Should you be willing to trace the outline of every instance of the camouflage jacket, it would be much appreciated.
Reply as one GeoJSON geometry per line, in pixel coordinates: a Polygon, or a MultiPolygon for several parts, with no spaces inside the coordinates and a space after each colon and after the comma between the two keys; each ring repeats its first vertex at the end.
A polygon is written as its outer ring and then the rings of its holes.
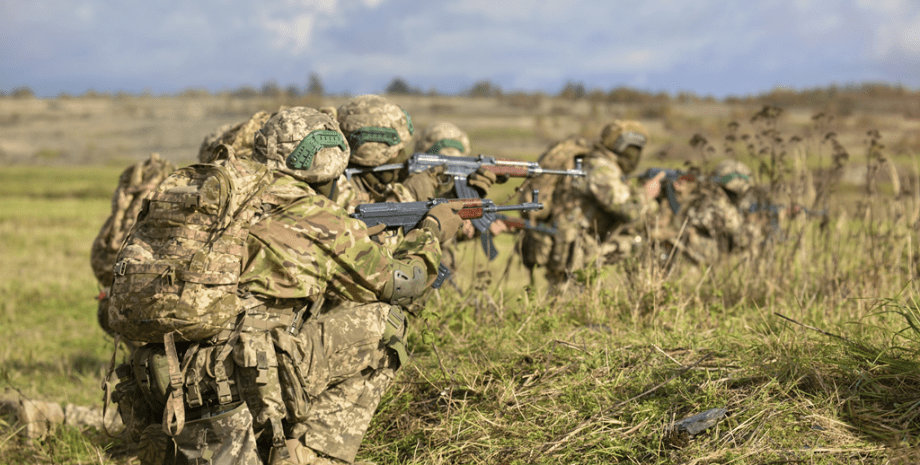
{"type": "Polygon", "coordinates": [[[327,198],[317,194],[307,185],[280,173],[275,173],[275,181],[264,196],[265,204],[275,207],[250,229],[240,282],[241,288],[250,292],[277,298],[315,298],[319,295],[356,302],[371,302],[378,301],[385,285],[395,272],[392,266],[395,262],[417,263],[427,270],[429,284],[434,280],[441,257],[441,251],[437,236],[427,229],[412,229],[392,250],[372,240],[364,223],[349,217],[343,208],[327,198]]]}
{"type": "Polygon", "coordinates": [[[698,182],[678,215],[674,217],[674,230],[678,232],[686,221],[681,243],[686,247],[685,253],[696,262],[716,262],[722,254],[746,249],[751,246],[752,238],[744,216],[738,207],[721,187],[711,182],[698,182]]]}
{"type": "Polygon", "coordinates": [[[605,148],[598,147],[584,158],[583,167],[587,175],[583,177],[565,178],[554,194],[552,202],[553,207],[552,220],[567,227],[576,227],[581,234],[597,237],[603,241],[618,227],[635,222],[648,212],[655,202],[647,202],[641,194],[627,183],[621,168],[615,161],[615,155],[605,148]]]}

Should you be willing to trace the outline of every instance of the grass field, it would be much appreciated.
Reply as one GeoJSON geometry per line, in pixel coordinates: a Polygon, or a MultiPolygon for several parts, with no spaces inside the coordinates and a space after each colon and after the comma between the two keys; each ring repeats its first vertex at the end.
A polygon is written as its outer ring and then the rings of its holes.
{"type": "MultiPolygon", "coordinates": [[[[875,464],[920,462],[920,323],[916,203],[909,181],[896,191],[883,176],[874,194],[862,185],[837,184],[827,223],[798,217],[782,224],[783,233],[757,256],[738,256],[711,268],[678,267],[669,272],[644,255],[615,266],[583,270],[576,288],[556,299],[547,295],[541,278],[533,288],[513,252],[515,235],[497,237],[501,256],[487,264],[476,240],[457,246],[464,259],[455,279],[460,291],[447,286],[431,299],[431,318],[413,322],[410,344],[413,360],[386,395],[358,457],[382,464],[584,464],[607,463],[698,464],[875,464]],[[691,438],[669,432],[674,422],[717,407],[727,411],[720,423],[691,438]]],[[[89,246],[111,207],[109,198],[122,167],[104,163],[88,166],[50,166],[39,163],[0,168],[0,382],[4,389],[42,400],[101,406],[100,381],[113,349],[95,321],[97,287],[89,266],[89,246]]],[[[5,417],[0,420],[0,463],[134,463],[122,443],[95,432],[61,428],[42,441],[24,441],[5,417]]],[[[485,148],[504,140],[521,141],[519,152],[533,159],[542,145],[531,141],[539,131],[507,124],[503,130],[475,129],[485,148]]],[[[831,149],[802,151],[802,169],[830,165],[831,149]]],[[[862,146],[851,147],[848,166],[870,164],[862,146]]],[[[787,196],[800,190],[792,167],[782,186],[787,196]]],[[[496,200],[510,196],[514,183],[496,190],[496,200]]],[[[915,157],[894,153],[907,164],[915,157]]],[[[658,163],[650,156],[642,166],[658,163]]]]}

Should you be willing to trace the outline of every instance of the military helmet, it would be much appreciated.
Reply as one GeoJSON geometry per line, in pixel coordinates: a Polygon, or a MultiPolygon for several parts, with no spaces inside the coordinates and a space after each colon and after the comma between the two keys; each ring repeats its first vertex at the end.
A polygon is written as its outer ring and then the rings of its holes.
{"type": "Polygon", "coordinates": [[[416,141],[415,148],[415,152],[420,153],[438,154],[452,156],[469,156],[471,151],[469,138],[467,134],[454,124],[447,122],[438,122],[427,127],[420,134],[416,141]]]}
{"type": "Polygon", "coordinates": [[[257,161],[264,163],[273,170],[284,172],[300,180],[310,183],[326,182],[336,178],[343,173],[348,163],[349,148],[336,121],[331,117],[314,109],[303,107],[292,107],[280,111],[269,119],[255,135],[253,147],[253,158],[257,161]]]}
{"type": "Polygon", "coordinates": [[[648,140],[649,134],[645,127],[637,121],[627,120],[616,120],[604,127],[601,133],[601,144],[617,156],[617,162],[625,173],[629,173],[637,167],[640,159],[642,150],[648,140]]]}
{"type": "Polygon", "coordinates": [[[742,195],[748,191],[752,185],[751,179],[752,173],[751,169],[742,162],[735,160],[724,160],[717,165],[713,173],[714,180],[726,190],[735,194],[742,195]]]}
{"type": "MultiPolygon", "coordinates": [[[[215,151],[218,146],[225,144],[233,147],[236,157],[247,158],[251,156],[254,135],[275,113],[269,113],[265,111],[259,111],[251,116],[248,120],[235,124],[231,123],[221,126],[212,133],[205,137],[199,149],[198,159],[200,163],[207,163],[213,160],[215,151]]],[[[282,106],[279,110],[286,108],[282,106]]]]}
{"type": "Polygon", "coordinates": [[[638,147],[640,151],[645,145],[648,139],[649,134],[645,127],[637,121],[625,120],[616,120],[611,123],[606,125],[601,132],[601,141],[604,146],[618,155],[622,155],[628,146],[633,146],[638,147]]]}
{"type": "Polygon", "coordinates": [[[378,166],[394,158],[405,148],[410,146],[414,128],[409,114],[397,105],[389,102],[377,95],[357,96],[337,109],[338,121],[351,149],[351,163],[363,166],[378,166]]]}

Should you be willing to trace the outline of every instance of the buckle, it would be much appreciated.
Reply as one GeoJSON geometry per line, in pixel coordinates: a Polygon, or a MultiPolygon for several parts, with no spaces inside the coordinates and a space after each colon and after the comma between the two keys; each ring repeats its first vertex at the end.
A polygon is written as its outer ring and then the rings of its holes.
{"type": "Polygon", "coordinates": [[[113,274],[116,276],[124,276],[126,269],[126,267],[127,263],[123,260],[115,263],[113,270],[113,274]]]}

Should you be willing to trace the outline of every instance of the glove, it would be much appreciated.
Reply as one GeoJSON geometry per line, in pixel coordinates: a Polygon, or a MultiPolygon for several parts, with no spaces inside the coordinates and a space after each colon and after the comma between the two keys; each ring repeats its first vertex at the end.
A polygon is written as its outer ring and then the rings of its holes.
{"type": "Polygon", "coordinates": [[[422,226],[432,230],[433,233],[439,237],[439,241],[443,243],[455,236],[457,231],[463,221],[457,213],[463,208],[463,204],[458,202],[448,202],[437,205],[429,211],[423,222],[422,226]]]}
{"type": "Polygon", "coordinates": [[[414,197],[416,201],[421,201],[433,198],[443,197],[452,187],[451,177],[444,174],[446,168],[443,164],[411,175],[403,182],[403,186],[407,188],[414,197]]]}
{"type": "Polygon", "coordinates": [[[468,184],[477,190],[481,198],[487,198],[489,193],[490,188],[497,180],[497,175],[481,165],[475,172],[471,174],[467,179],[468,184]]]}

